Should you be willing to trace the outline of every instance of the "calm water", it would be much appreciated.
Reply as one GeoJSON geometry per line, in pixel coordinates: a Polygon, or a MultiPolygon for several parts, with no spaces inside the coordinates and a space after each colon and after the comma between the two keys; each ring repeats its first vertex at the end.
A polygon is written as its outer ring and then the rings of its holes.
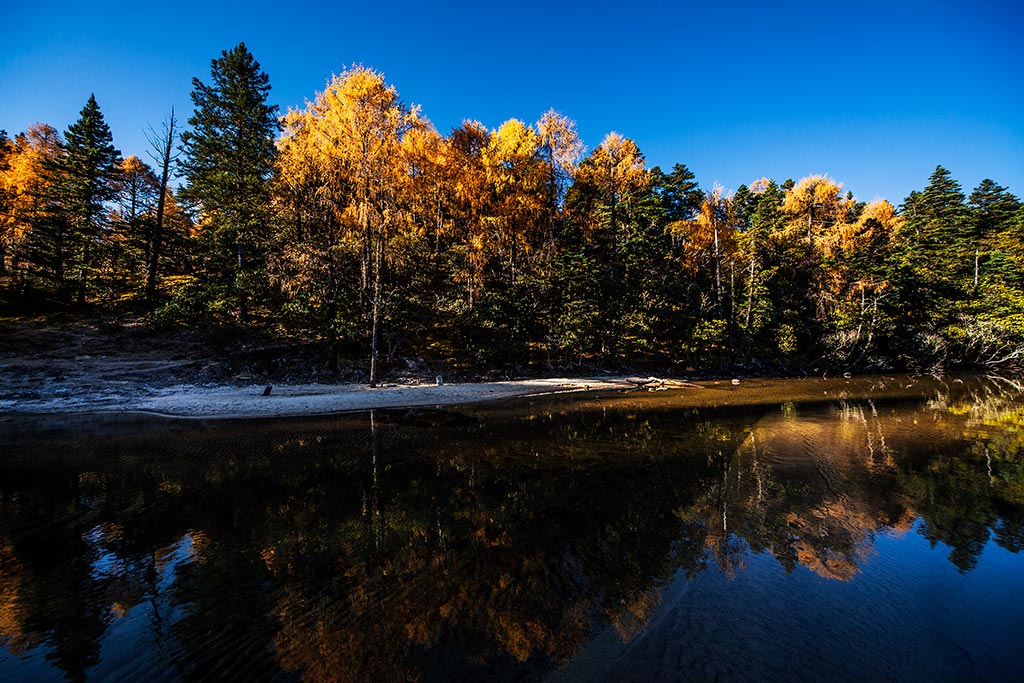
{"type": "Polygon", "coordinates": [[[209,423],[136,417],[41,419],[0,416],[0,680],[617,681],[735,680],[902,681],[1024,681],[1024,397],[1003,380],[870,379],[760,383],[571,401],[564,399],[441,410],[385,411],[311,420],[209,423]]]}

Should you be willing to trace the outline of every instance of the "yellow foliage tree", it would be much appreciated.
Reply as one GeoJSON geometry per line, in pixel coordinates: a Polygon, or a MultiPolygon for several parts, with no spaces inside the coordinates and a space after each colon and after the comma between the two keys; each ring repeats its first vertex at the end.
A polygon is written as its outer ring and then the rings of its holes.
{"type": "Polygon", "coordinates": [[[705,193],[696,217],[692,220],[674,222],[666,226],[670,233],[682,240],[687,258],[683,262],[694,270],[698,270],[700,262],[710,260],[714,278],[715,298],[720,314],[723,300],[721,275],[723,258],[732,256],[736,253],[739,223],[732,201],[721,186],[716,185],[711,192],[705,193]]]}
{"type": "Polygon", "coordinates": [[[521,260],[528,255],[534,245],[544,206],[544,170],[539,158],[541,140],[534,130],[517,119],[510,119],[491,133],[489,143],[482,154],[489,192],[493,200],[486,221],[490,228],[487,247],[492,256],[502,263],[508,274],[510,283],[514,285],[521,260]]]}
{"type": "MultiPolygon", "coordinates": [[[[403,160],[403,137],[409,132],[430,125],[419,119],[418,108],[404,105],[393,86],[387,85],[381,73],[362,66],[355,66],[332,79],[304,111],[290,112],[285,118],[285,129],[279,143],[282,155],[279,171],[289,202],[311,209],[328,236],[328,249],[334,254],[346,240],[358,245],[363,296],[371,310],[370,386],[376,386],[382,287],[381,279],[388,243],[402,227],[400,194],[408,182],[408,170],[403,160]]],[[[328,273],[332,273],[337,260],[332,256],[324,259],[328,273]]]]}
{"type": "Polygon", "coordinates": [[[446,140],[447,151],[444,180],[455,239],[465,249],[465,272],[463,276],[466,284],[468,306],[473,306],[485,260],[486,228],[485,218],[489,203],[487,171],[484,160],[484,153],[490,142],[490,133],[484,125],[475,121],[466,121],[459,127],[455,128],[446,140]]]}
{"type": "Polygon", "coordinates": [[[585,148],[577,133],[575,121],[551,109],[543,114],[535,126],[539,139],[539,154],[544,170],[546,189],[546,206],[548,223],[553,222],[565,192],[583,155],[585,148]]]}
{"type": "Polygon", "coordinates": [[[790,219],[791,226],[795,229],[806,228],[807,239],[812,241],[816,237],[821,237],[825,232],[839,230],[848,220],[849,213],[853,206],[852,199],[841,196],[842,186],[823,175],[811,175],[802,179],[786,192],[782,210],[790,219]]]}
{"type": "MultiPolygon", "coordinates": [[[[633,196],[649,186],[650,180],[644,157],[635,142],[615,132],[610,132],[590,156],[581,164],[576,177],[577,182],[591,185],[600,193],[601,202],[607,207],[608,225],[611,233],[614,250],[618,252],[618,233],[622,204],[630,201],[633,196]]],[[[592,223],[590,227],[592,231],[599,226],[592,223]]]]}
{"type": "Polygon", "coordinates": [[[37,123],[8,143],[5,168],[0,171],[0,191],[4,196],[7,209],[0,217],[0,274],[6,267],[6,253],[16,251],[45,207],[44,189],[49,182],[47,168],[52,166],[64,154],[60,135],[56,129],[46,123],[37,123]]]}
{"type": "Polygon", "coordinates": [[[116,274],[126,280],[131,276],[137,276],[141,279],[145,276],[153,247],[156,208],[160,193],[160,181],[152,169],[137,156],[131,155],[121,160],[118,165],[118,175],[115,183],[116,195],[116,206],[112,212],[111,223],[115,229],[108,239],[108,251],[116,274]]]}
{"type": "Polygon", "coordinates": [[[826,276],[822,289],[822,299],[831,308],[830,317],[836,324],[836,338],[842,342],[832,345],[838,348],[845,348],[849,357],[858,360],[872,347],[879,317],[879,305],[887,295],[890,286],[881,267],[881,261],[890,248],[892,238],[900,233],[904,220],[887,200],[877,200],[865,206],[856,221],[837,224],[822,242],[826,276]]]}

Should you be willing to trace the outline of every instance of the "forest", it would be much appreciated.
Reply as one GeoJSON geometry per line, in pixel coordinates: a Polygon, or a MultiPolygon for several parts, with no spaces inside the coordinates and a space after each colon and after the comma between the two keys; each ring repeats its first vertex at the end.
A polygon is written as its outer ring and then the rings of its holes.
{"type": "Polygon", "coordinates": [[[5,315],[25,318],[60,311],[141,318],[152,331],[192,328],[264,331],[317,343],[324,369],[337,374],[341,360],[364,360],[371,386],[388,367],[411,357],[444,368],[471,368],[506,375],[651,367],[682,375],[789,374],[882,370],[1019,369],[1024,362],[1024,212],[1018,197],[986,178],[968,194],[942,165],[902,202],[860,202],[829,176],[752,180],[733,191],[702,188],[686,164],[649,168],[636,142],[613,131],[593,150],[585,150],[572,120],[551,109],[532,124],[510,118],[493,131],[471,119],[443,135],[375,69],[356,65],[333,77],[304,107],[283,113],[269,103],[270,80],[243,42],[212,61],[208,78],[192,78],[194,111],[183,123],[174,112],[150,130],[150,160],[121,155],[94,96],[64,133],[42,122],[12,136],[0,132],[0,299],[5,315]]]}

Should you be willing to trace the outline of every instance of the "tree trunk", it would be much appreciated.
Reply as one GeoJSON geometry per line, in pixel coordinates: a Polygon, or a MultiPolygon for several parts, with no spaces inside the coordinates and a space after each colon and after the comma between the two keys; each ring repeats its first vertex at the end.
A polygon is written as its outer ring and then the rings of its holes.
{"type": "Polygon", "coordinates": [[[974,289],[977,290],[979,283],[980,259],[980,247],[976,247],[974,259],[974,289]]]}
{"type": "Polygon", "coordinates": [[[363,195],[360,199],[358,212],[360,225],[363,232],[361,255],[361,271],[362,287],[364,294],[364,299],[370,288],[372,249],[372,235],[369,221],[368,208],[368,183],[363,183],[363,195]]]}
{"type": "MultiPolygon", "coordinates": [[[[328,368],[336,382],[340,378],[340,373],[337,343],[337,334],[336,321],[338,305],[338,279],[333,258],[328,263],[328,286],[329,298],[326,323],[327,327],[329,352],[328,368]]],[[[334,247],[333,230],[329,233],[328,246],[329,252],[333,255],[334,247]]]]}
{"type": "Polygon", "coordinates": [[[371,388],[375,388],[377,384],[377,371],[380,312],[381,268],[381,245],[377,245],[374,251],[373,285],[372,304],[372,323],[370,369],[369,383],[371,388]]]}
{"type": "Polygon", "coordinates": [[[735,261],[730,261],[730,286],[729,295],[730,299],[729,316],[729,334],[731,339],[735,331],[736,313],[735,280],[735,261]]]}
{"type": "Polygon", "coordinates": [[[612,299],[609,306],[611,315],[609,352],[613,359],[617,358],[620,321],[621,300],[620,295],[623,290],[619,259],[619,245],[617,219],[617,191],[613,186],[610,199],[611,258],[613,291],[617,294],[612,299]]]}
{"type": "Polygon", "coordinates": [[[749,332],[751,321],[754,288],[755,266],[755,258],[752,254],[750,264],[750,270],[748,286],[748,297],[745,324],[745,330],[749,332]]]}
{"type": "Polygon", "coordinates": [[[337,333],[335,325],[336,309],[336,302],[333,296],[328,308],[328,316],[327,325],[329,353],[328,366],[329,371],[336,382],[340,378],[339,361],[337,345],[337,333]]]}
{"type": "Polygon", "coordinates": [[[166,137],[158,142],[162,143],[161,175],[156,220],[153,230],[149,252],[145,296],[151,307],[155,305],[156,281],[159,261],[161,250],[166,201],[172,156],[175,122],[174,111],[172,107],[167,127],[166,137]]]}
{"type": "Polygon", "coordinates": [[[723,314],[722,301],[721,278],[720,266],[719,233],[717,224],[714,229],[714,254],[715,276],[715,286],[716,302],[719,315],[723,314]]]}
{"type": "Polygon", "coordinates": [[[82,247],[82,262],[79,271],[77,294],[77,305],[82,307],[85,303],[86,297],[87,271],[87,266],[89,255],[88,243],[82,247]]]}
{"type": "MultiPolygon", "coordinates": [[[[243,323],[248,322],[248,293],[245,289],[244,277],[242,277],[243,283],[240,288],[236,281],[236,287],[239,300],[239,321],[243,323]]],[[[240,242],[236,243],[238,272],[240,276],[244,276],[247,267],[243,245],[240,242]]]]}

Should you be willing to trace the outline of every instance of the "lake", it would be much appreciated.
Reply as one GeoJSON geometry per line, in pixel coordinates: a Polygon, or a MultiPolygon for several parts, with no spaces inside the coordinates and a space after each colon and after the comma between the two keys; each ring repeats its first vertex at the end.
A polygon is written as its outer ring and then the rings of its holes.
{"type": "Polygon", "coordinates": [[[1016,382],[991,377],[917,378],[895,376],[726,383],[662,392],[556,397],[441,409],[389,410],[301,420],[201,421],[126,415],[48,417],[0,416],[0,680],[613,681],[1024,681],[1024,393],[1016,382]]]}

